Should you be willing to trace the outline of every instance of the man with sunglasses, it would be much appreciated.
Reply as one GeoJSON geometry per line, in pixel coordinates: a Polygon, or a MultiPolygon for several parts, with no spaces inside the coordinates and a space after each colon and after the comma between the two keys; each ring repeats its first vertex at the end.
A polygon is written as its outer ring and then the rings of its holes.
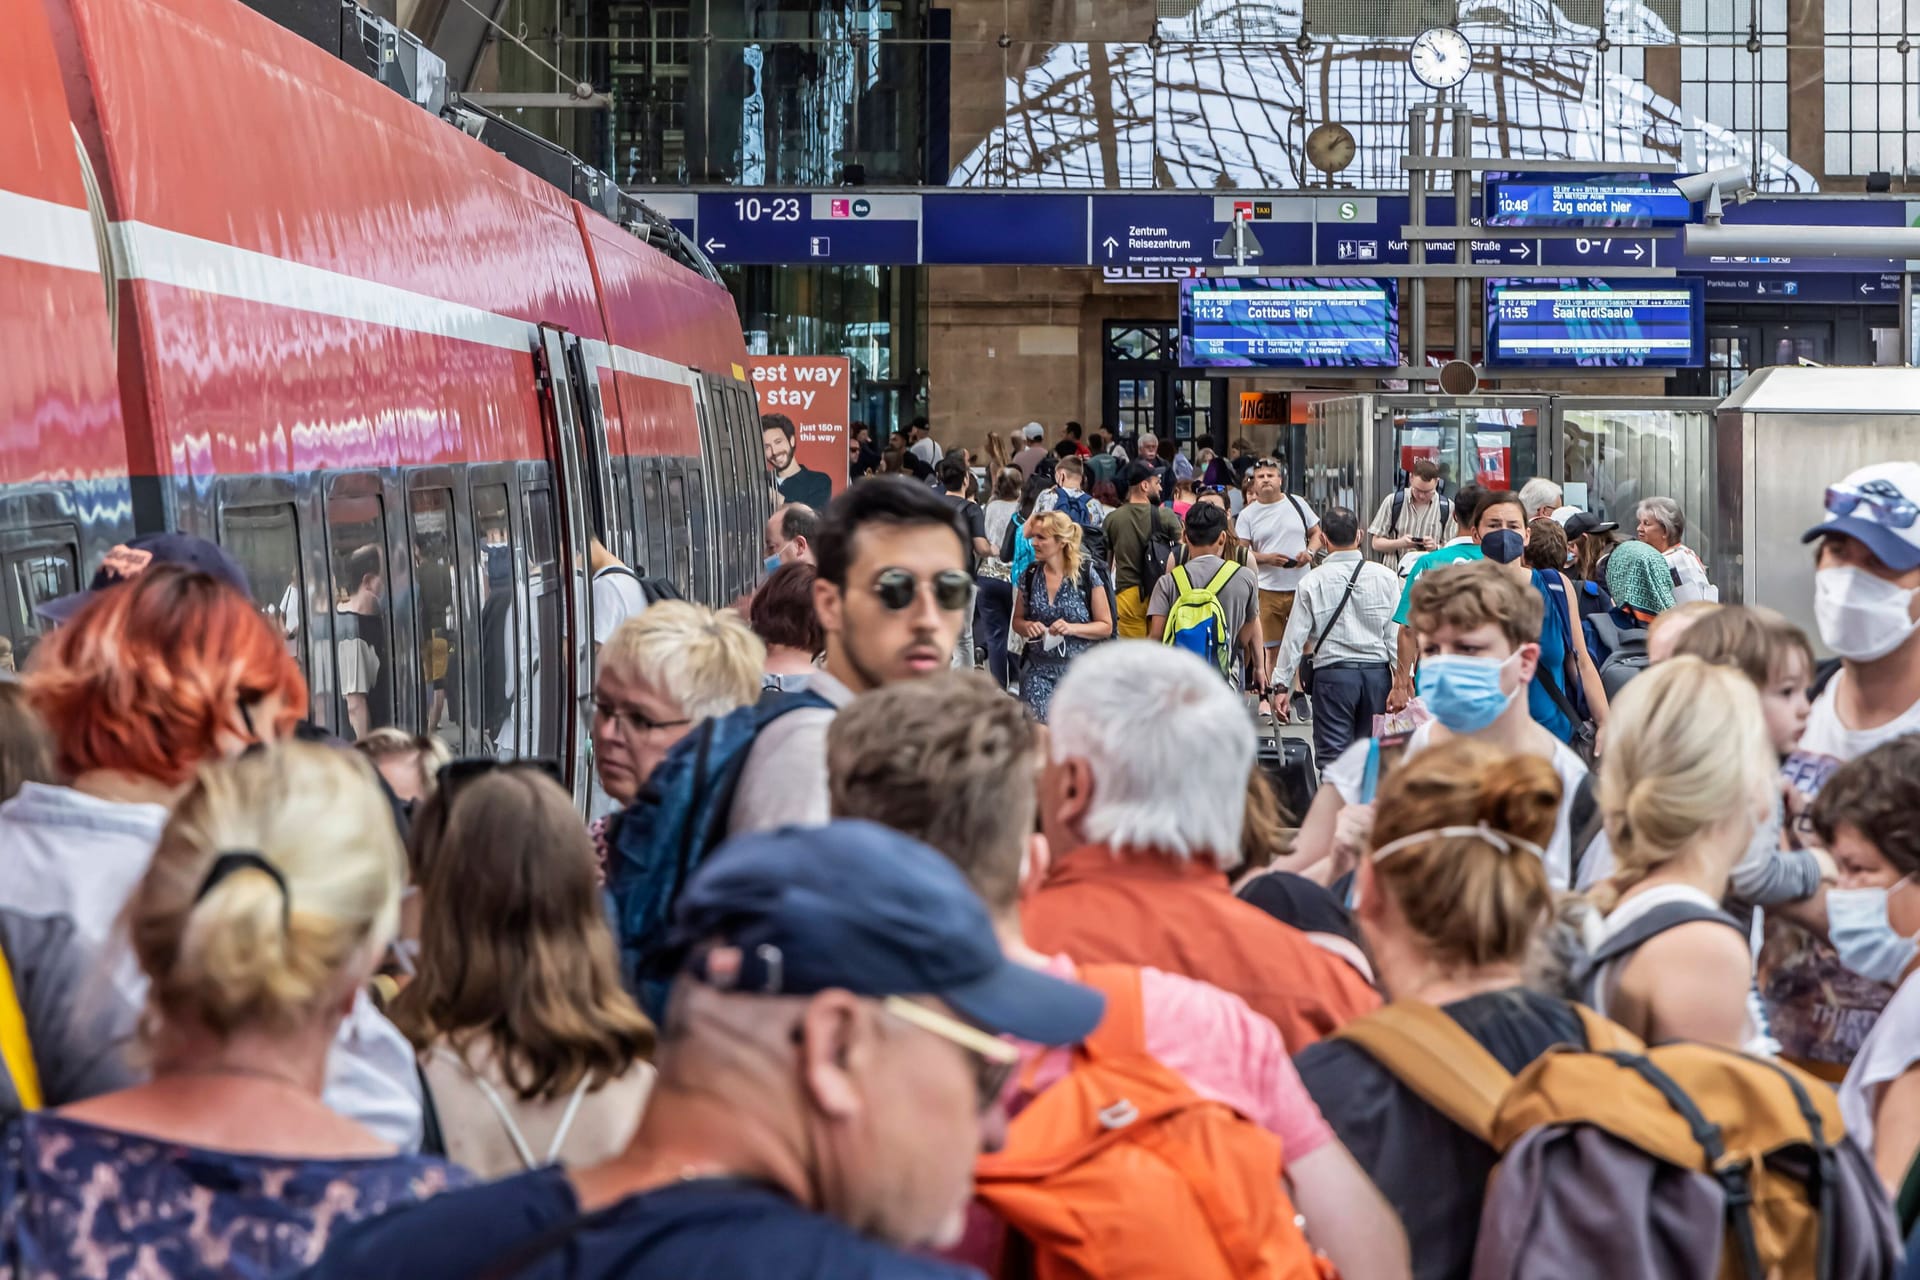
{"type": "Polygon", "coordinates": [[[729,809],[728,832],[737,834],[788,825],[825,823],[828,813],[825,736],[835,710],[866,690],[947,670],[961,630],[973,610],[973,579],[968,569],[972,541],[943,497],[903,477],[874,477],[852,486],[830,505],[817,533],[814,603],[827,642],[823,670],[811,679],[808,688],[833,706],[790,710],[763,728],[751,747],[729,809]]]}
{"type": "Polygon", "coordinates": [[[975,1274],[904,1250],[954,1243],[972,1192],[973,1160],[1005,1133],[1000,1098],[1019,1051],[1003,1035],[1050,1046],[1076,1043],[1100,1022],[1104,1000],[1089,988],[1013,962],[1002,951],[987,912],[960,872],[926,845],[867,822],[841,822],[736,839],[700,868],[682,897],[658,970],[675,979],[655,1058],[659,1074],[640,1127],[624,1154],[590,1170],[541,1169],[370,1221],[338,1235],[309,1280],[505,1276],[534,1280],[693,1275],[766,1280],[962,1280],[975,1274]]]}

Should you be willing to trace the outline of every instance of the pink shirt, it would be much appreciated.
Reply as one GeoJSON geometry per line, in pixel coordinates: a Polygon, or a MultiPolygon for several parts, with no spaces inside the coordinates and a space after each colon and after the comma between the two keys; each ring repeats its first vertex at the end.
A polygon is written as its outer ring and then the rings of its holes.
{"type": "MultiPolygon", "coordinates": [[[[1280,1138],[1284,1159],[1290,1164],[1323,1147],[1335,1137],[1295,1070],[1277,1027],[1237,996],[1208,984],[1145,966],[1140,971],[1148,1054],[1181,1075],[1198,1096],[1228,1105],[1280,1138]]],[[[994,1274],[1003,1250],[1004,1226],[977,1200],[970,1205],[964,1240],[941,1256],[994,1274]]],[[[1033,1095],[1063,1078],[1071,1066],[1071,1049],[1052,1049],[1021,1043],[1023,1057],[1008,1088],[1018,1090],[1034,1053],[1046,1054],[1034,1076],[1033,1095]]],[[[1074,979],[1078,969],[1068,956],[1051,956],[1046,971],[1061,978],[1074,979]]]]}

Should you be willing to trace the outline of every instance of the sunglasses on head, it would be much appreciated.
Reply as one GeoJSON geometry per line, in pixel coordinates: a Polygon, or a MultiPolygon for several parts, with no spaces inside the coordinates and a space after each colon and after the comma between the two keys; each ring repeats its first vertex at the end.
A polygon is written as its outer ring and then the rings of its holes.
{"type": "MultiPolygon", "coordinates": [[[[873,581],[873,593],[887,610],[898,612],[910,608],[918,595],[922,581],[917,575],[905,569],[891,568],[882,571],[873,581]]],[[[933,575],[930,582],[936,604],[941,610],[953,612],[971,607],[974,586],[972,578],[962,570],[944,570],[933,575]]]]}
{"type": "Polygon", "coordinates": [[[1858,488],[1845,485],[1836,485],[1828,488],[1825,495],[1825,508],[1832,517],[1839,518],[1856,515],[1864,508],[1876,522],[1886,527],[1898,529],[1911,528],[1920,518],[1920,508],[1895,487],[1884,481],[1873,481],[1858,488]]]}

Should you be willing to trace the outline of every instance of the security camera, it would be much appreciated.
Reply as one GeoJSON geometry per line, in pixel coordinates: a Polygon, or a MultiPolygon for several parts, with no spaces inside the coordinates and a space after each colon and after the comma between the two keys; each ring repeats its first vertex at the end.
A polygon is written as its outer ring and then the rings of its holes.
{"type": "Polygon", "coordinates": [[[1723,197],[1731,196],[1736,203],[1744,203],[1755,195],[1747,170],[1742,166],[1732,166],[1718,170],[1674,179],[1674,187],[1691,202],[1705,204],[1704,219],[1711,223],[1720,221],[1723,197]]]}

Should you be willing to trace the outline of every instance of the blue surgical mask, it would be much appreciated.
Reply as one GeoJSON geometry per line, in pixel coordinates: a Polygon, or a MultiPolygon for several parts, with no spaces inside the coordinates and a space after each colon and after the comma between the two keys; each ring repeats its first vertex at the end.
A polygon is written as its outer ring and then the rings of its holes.
{"type": "Polygon", "coordinates": [[[781,567],[781,560],[778,554],[766,556],[763,562],[763,567],[766,573],[770,575],[781,567]]]}
{"type": "Polygon", "coordinates": [[[1508,564],[1520,559],[1525,550],[1525,539],[1517,530],[1501,529],[1490,532],[1482,539],[1480,545],[1483,552],[1487,558],[1501,564],[1508,564]]]}
{"type": "Polygon", "coordinates": [[[1491,726],[1509,706],[1513,698],[1501,688],[1503,670],[1518,654],[1503,660],[1462,655],[1438,655],[1421,658],[1417,673],[1417,690],[1428,710],[1447,729],[1458,734],[1472,734],[1491,726]]]}
{"type": "Polygon", "coordinates": [[[1886,888],[1830,889],[1826,896],[1830,940],[1845,967],[1861,977],[1888,984],[1896,984],[1920,951],[1920,943],[1895,931],[1889,920],[1888,899],[1892,889],[1886,888]]]}

